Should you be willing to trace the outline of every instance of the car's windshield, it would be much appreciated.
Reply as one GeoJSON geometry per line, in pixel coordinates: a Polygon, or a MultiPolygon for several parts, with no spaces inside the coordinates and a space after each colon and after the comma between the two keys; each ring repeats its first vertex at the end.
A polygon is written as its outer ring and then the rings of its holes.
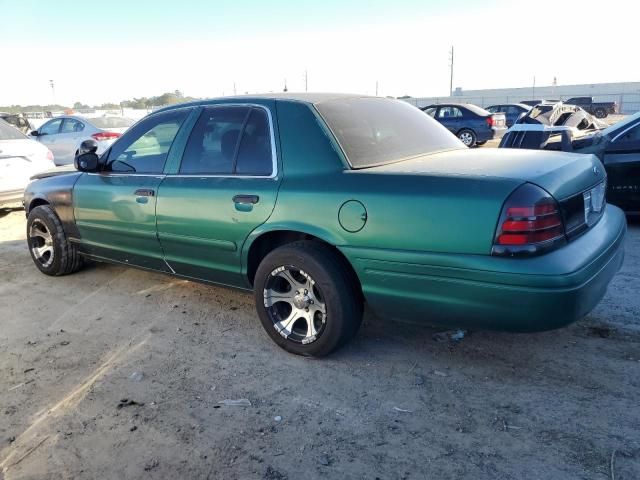
{"type": "Polygon", "coordinates": [[[0,140],[4,140],[23,139],[28,138],[22,134],[19,130],[2,119],[0,119],[0,140]]]}
{"type": "Polygon", "coordinates": [[[465,148],[463,144],[443,126],[422,111],[406,102],[381,98],[352,98],[320,102],[316,107],[334,134],[353,168],[363,168],[390,163],[419,155],[448,150],[465,148]]]}
{"type": "Polygon", "coordinates": [[[103,129],[108,128],[127,128],[131,126],[135,121],[129,118],[123,117],[97,117],[89,120],[95,127],[103,129]]]}

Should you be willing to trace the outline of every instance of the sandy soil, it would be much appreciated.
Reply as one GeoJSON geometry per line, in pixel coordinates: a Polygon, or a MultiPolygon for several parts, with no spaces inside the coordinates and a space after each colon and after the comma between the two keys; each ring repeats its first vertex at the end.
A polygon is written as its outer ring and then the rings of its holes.
{"type": "Polygon", "coordinates": [[[225,289],[208,287],[152,273],[99,264],[67,277],[47,278],[35,269],[25,248],[23,211],[0,211],[0,479],[78,478],[341,479],[640,479],[640,224],[630,226],[625,264],[600,306],[588,318],[562,330],[536,334],[470,332],[457,344],[430,328],[403,325],[367,314],[362,329],[353,343],[328,359],[314,360],[295,357],[275,347],[260,327],[249,295],[225,289]],[[221,405],[224,399],[249,399],[250,406],[221,405]]]}

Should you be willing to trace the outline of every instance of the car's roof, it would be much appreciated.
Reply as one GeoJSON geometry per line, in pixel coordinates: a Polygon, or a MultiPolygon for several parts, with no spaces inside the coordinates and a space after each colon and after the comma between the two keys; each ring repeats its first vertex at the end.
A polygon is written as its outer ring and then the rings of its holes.
{"type": "Polygon", "coordinates": [[[447,102],[449,103],[444,103],[432,104],[425,107],[422,107],[422,109],[434,107],[447,106],[457,106],[462,107],[469,108],[469,106],[476,106],[476,105],[468,103],[458,102],[460,103],[452,102],[447,102]]]}
{"type": "Polygon", "coordinates": [[[197,100],[190,102],[175,104],[158,109],[157,112],[175,108],[179,108],[187,106],[207,105],[217,103],[231,103],[234,101],[241,103],[251,103],[252,100],[273,100],[301,102],[316,105],[325,102],[344,99],[365,98],[385,98],[383,97],[375,97],[367,95],[357,94],[331,93],[307,93],[283,92],[281,93],[269,93],[228,96],[197,100]]]}
{"type": "Polygon", "coordinates": [[[517,106],[522,107],[527,109],[531,109],[532,107],[528,105],[521,103],[512,103],[506,102],[508,103],[498,103],[492,104],[485,108],[489,108],[495,106],[517,106]]]}

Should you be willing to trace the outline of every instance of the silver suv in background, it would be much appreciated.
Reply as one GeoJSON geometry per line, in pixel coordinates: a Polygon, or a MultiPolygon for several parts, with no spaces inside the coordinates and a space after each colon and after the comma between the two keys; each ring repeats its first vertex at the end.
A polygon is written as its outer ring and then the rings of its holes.
{"type": "Polygon", "coordinates": [[[87,118],[79,116],[60,116],[51,119],[35,130],[30,133],[32,137],[50,149],[54,155],[56,165],[62,165],[73,164],[74,158],[82,142],[89,139],[96,141],[98,145],[98,149],[96,153],[101,154],[136,121],[123,117],[108,116],[92,118],[87,118]]]}

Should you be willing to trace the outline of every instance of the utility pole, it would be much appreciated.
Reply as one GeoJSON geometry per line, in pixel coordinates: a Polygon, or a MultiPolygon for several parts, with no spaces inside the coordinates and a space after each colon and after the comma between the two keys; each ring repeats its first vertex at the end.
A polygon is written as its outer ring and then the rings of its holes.
{"type": "Polygon", "coordinates": [[[454,62],[454,48],[452,45],[450,52],[450,58],[449,56],[450,62],[450,97],[454,96],[453,95],[453,82],[454,62]]]}
{"type": "Polygon", "coordinates": [[[534,74],[533,79],[532,96],[532,100],[535,100],[535,92],[536,78],[534,74]]]}
{"type": "Polygon", "coordinates": [[[49,82],[52,92],[52,100],[53,98],[52,104],[55,104],[55,95],[54,80],[49,80],[49,82]]]}
{"type": "Polygon", "coordinates": [[[309,91],[308,90],[308,73],[307,69],[305,69],[304,76],[305,88],[305,92],[309,91]]]}
{"type": "Polygon", "coordinates": [[[375,89],[375,96],[378,96],[378,80],[376,80],[375,89]]]}
{"type": "Polygon", "coordinates": [[[233,88],[234,96],[236,95],[236,84],[234,80],[233,84],[233,88]]]}
{"type": "Polygon", "coordinates": [[[286,81],[286,77],[284,80],[284,87],[283,92],[287,92],[288,90],[286,81]]]}

